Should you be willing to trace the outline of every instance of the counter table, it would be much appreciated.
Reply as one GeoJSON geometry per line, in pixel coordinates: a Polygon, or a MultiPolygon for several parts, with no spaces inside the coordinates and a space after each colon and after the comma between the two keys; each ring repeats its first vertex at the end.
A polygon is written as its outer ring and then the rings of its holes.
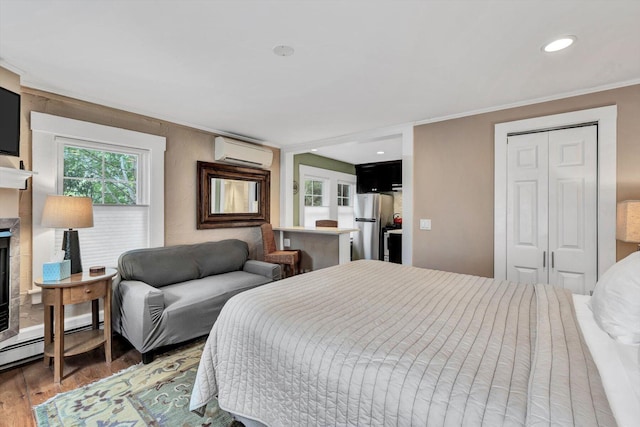
{"type": "Polygon", "coordinates": [[[273,228],[276,233],[276,239],[279,244],[279,248],[288,249],[298,249],[302,251],[301,271],[307,271],[316,270],[331,266],[350,262],[351,258],[351,232],[358,232],[358,229],[325,227],[307,227],[295,226],[293,227],[275,227],[273,228]],[[285,246],[285,239],[287,239],[289,244],[285,246]]]}

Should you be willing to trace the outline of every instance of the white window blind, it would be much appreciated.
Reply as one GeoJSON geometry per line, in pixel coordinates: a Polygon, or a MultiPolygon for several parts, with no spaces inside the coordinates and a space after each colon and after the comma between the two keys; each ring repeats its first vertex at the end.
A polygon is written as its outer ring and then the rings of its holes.
{"type": "MultiPolygon", "coordinates": [[[[149,210],[148,206],[106,206],[94,205],[94,227],[81,229],[78,230],[82,265],[85,272],[92,266],[99,266],[116,267],[118,258],[122,253],[128,250],[149,247],[149,210]]],[[[63,230],[56,230],[55,241],[55,248],[62,248],[63,230]]]]}
{"type": "Polygon", "coordinates": [[[308,207],[308,206],[304,208],[304,222],[303,227],[315,227],[315,221],[319,220],[330,219],[330,209],[328,206],[324,207],[323,206],[315,207],[308,207]]]}

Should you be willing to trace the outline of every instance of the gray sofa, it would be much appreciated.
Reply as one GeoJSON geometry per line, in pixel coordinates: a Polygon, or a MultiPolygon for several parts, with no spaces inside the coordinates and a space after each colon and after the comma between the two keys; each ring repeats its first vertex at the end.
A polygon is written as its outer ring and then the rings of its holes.
{"type": "Polygon", "coordinates": [[[248,259],[249,250],[246,242],[234,239],[196,244],[134,250],[123,253],[117,262],[121,280],[114,282],[112,320],[113,329],[127,339],[143,356],[143,362],[148,363],[153,360],[153,350],[165,345],[174,344],[208,334],[222,307],[229,298],[238,293],[279,279],[281,274],[279,265],[248,259]]]}

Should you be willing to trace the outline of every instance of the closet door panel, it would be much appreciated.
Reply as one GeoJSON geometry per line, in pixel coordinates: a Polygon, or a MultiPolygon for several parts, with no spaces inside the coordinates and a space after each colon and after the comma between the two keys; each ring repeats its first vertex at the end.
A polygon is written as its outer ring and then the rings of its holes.
{"type": "Polygon", "coordinates": [[[576,293],[586,293],[594,288],[597,274],[597,126],[583,127],[559,130],[549,132],[549,250],[551,254],[551,267],[549,271],[549,283],[565,287],[576,293]]]}
{"type": "Polygon", "coordinates": [[[528,283],[546,283],[547,277],[545,258],[548,245],[547,233],[548,166],[547,135],[544,133],[513,136],[508,138],[507,231],[507,280],[528,283]]]}

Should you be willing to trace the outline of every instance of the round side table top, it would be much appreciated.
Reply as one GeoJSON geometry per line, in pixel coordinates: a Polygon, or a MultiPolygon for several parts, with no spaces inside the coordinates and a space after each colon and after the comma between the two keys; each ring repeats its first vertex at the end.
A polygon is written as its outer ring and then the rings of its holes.
{"type": "Polygon", "coordinates": [[[49,281],[44,281],[41,277],[33,282],[38,286],[44,288],[48,288],[71,287],[80,285],[84,285],[112,278],[119,273],[113,268],[106,268],[104,273],[95,275],[96,274],[90,274],[89,271],[84,271],[79,273],[73,274],[67,278],[61,280],[49,281]]]}

